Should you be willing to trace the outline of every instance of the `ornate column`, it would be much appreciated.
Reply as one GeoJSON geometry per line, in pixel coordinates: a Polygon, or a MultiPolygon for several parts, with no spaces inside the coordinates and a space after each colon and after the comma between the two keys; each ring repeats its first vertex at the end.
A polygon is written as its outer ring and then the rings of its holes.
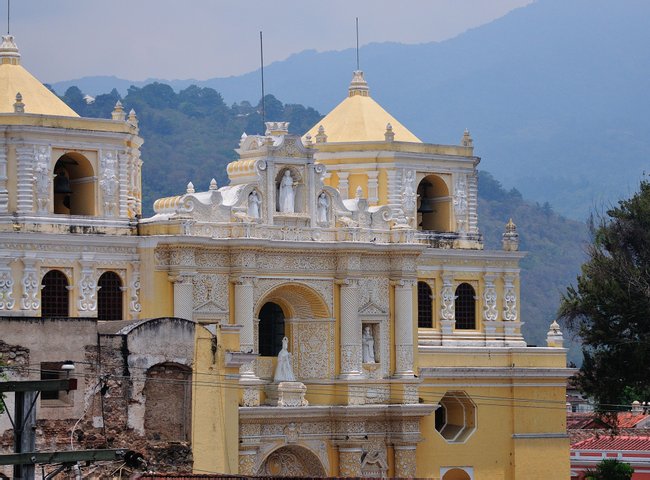
{"type": "Polygon", "coordinates": [[[379,170],[367,171],[368,183],[368,203],[371,205],[377,205],[378,201],[379,201],[378,196],[378,180],[379,170]]]}
{"type": "Polygon", "coordinates": [[[4,213],[8,211],[8,200],[9,196],[7,188],[7,183],[8,179],[7,174],[7,147],[4,143],[0,147],[0,213],[4,213]]]}
{"type": "Polygon", "coordinates": [[[442,278],[443,282],[441,293],[441,331],[443,336],[448,335],[452,335],[455,325],[455,294],[453,288],[453,275],[449,274],[443,274],[442,278]]]}
{"type": "Polygon", "coordinates": [[[338,447],[339,453],[339,475],[342,477],[361,477],[361,456],[363,452],[361,445],[355,444],[343,444],[338,447]]]}
{"type": "Polygon", "coordinates": [[[13,309],[15,304],[15,300],[13,296],[13,288],[14,282],[12,274],[11,265],[12,259],[8,258],[3,258],[0,262],[0,311],[8,311],[13,309]]]}
{"type": "Polygon", "coordinates": [[[412,478],[416,476],[416,445],[406,444],[408,445],[394,445],[394,459],[395,471],[394,476],[398,478],[412,478]]]}
{"type": "Polygon", "coordinates": [[[254,468],[257,458],[257,451],[254,447],[249,449],[242,447],[239,451],[239,475],[253,476],[257,473],[254,468]]]}
{"type": "Polygon", "coordinates": [[[496,288],[494,282],[497,276],[493,274],[485,274],[484,277],[483,304],[483,314],[482,316],[484,331],[486,338],[486,346],[496,346],[499,344],[495,342],[496,330],[496,326],[498,318],[497,297],[496,288]]]}
{"type": "Polygon", "coordinates": [[[39,295],[40,287],[40,280],[36,266],[37,261],[35,257],[22,257],[22,261],[24,268],[21,283],[22,288],[21,309],[27,316],[38,316],[40,309],[40,299],[39,295]]]}
{"type": "Polygon", "coordinates": [[[348,182],[349,172],[338,171],[337,174],[339,179],[338,190],[340,191],[341,199],[348,199],[349,195],[349,184],[348,182]]]}
{"type": "Polygon", "coordinates": [[[513,274],[506,274],[504,279],[503,313],[505,338],[507,346],[525,346],[526,344],[521,334],[521,327],[523,323],[519,321],[518,313],[517,298],[515,283],[517,279],[517,275],[513,274]]]}
{"type": "Polygon", "coordinates": [[[416,280],[408,279],[395,282],[395,347],[396,363],[395,376],[406,377],[410,377],[414,375],[413,368],[413,288],[416,280]]]}
{"type": "Polygon", "coordinates": [[[340,377],[345,379],[358,378],[362,376],[362,330],[358,315],[359,305],[359,293],[358,280],[354,279],[348,279],[340,283],[340,335],[341,343],[340,362],[341,366],[340,377]]]}
{"type": "Polygon", "coordinates": [[[478,222],[478,177],[475,169],[471,174],[468,175],[468,217],[469,225],[468,232],[475,234],[479,233],[478,222]]]}
{"type": "Polygon", "coordinates": [[[92,261],[84,260],[79,260],[81,270],[79,284],[79,295],[77,305],[79,317],[95,317],[97,314],[97,280],[95,277],[94,263],[92,261]]]}
{"type": "Polygon", "coordinates": [[[169,280],[173,282],[174,286],[174,316],[177,317],[192,320],[193,318],[193,278],[196,272],[182,271],[169,276],[169,280]]]}
{"type": "Polygon", "coordinates": [[[33,175],[34,171],[35,151],[33,146],[28,146],[22,145],[16,147],[17,173],[17,209],[18,213],[33,213],[34,189],[34,180],[33,175]]]}

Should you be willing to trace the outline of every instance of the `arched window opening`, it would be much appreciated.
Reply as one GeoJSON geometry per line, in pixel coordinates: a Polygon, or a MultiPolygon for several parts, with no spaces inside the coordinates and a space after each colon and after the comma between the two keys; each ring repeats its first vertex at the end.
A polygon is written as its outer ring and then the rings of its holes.
{"type": "Polygon", "coordinates": [[[268,302],[261,308],[259,316],[259,327],[258,331],[259,343],[259,352],[260,356],[277,356],[282,347],[282,340],[285,335],[285,316],[281,307],[277,304],[272,302],[268,302]]]}
{"type": "Polygon", "coordinates": [[[109,271],[101,275],[98,281],[98,320],[123,320],[123,300],[122,283],[120,277],[114,272],[109,271]]]}
{"type": "Polygon", "coordinates": [[[476,307],[475,290],[469,283],[462,283],[456,288],[455,311],[455,329],[476,329],[476,307]]]}
{"type": "Polygon", "coordinates": [[[450,227],[451,213],[451,201],[448,188],[443,179],[435,175],[428,175],[419,184],[417,189],[418,199],[418,206],[417,210],[418,218],[418,229],[425,231],[450,232],[450,227]]]}
{"type": "Polygon", "coordinates": [[[453,468],[445,473],[443,477],[443,480],[471,480],[471,477],[464,470],[457,468],[453,468]]]}
{"type": "Polygon", "coordinates": [[[432,328],[433,326],[432,292],[430,286],[425,282],[419,280],[418,285],[418,328],[432,328]]]}
{"type": "Polygon", "coordinates": [[[74,152],[69,152],[59,158],[54,167],[53,189],[54,197],[54,214],[82,215],[95,215],[95,185],[96,181],[91,163],[81,154],[74,152]]]}
{"type": "Polygon", "coordinates": [[[41,299],[41,317],[69,317],[69,298],[68,283],[66,275],[62,272],[58,270],[51,270],[44,275],[42,280],[41,299]]]}
{"type": "Polygon", "coordinates": [[[184,366],[173,364],[160,364],[152,367],[147,371],[147,376],[143,393],[146,399],[144,424],[146,437],[151,440],[170,441],[190,441],[191,413],[191,370],[184,366]]]}

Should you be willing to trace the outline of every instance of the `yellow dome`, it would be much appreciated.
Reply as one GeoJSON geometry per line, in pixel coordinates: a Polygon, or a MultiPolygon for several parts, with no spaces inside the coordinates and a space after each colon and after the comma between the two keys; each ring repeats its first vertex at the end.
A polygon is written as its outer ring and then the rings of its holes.
{"type": "Polygon", "coordinates": [[[0,46],[0,113],[14,113],[14,103],[16,103],[16,94],[21,93],[25,113],[74,117],[80,116],[75,112],[20,65],[20,55],[12,36],[2,36],[2,42],[0,46]]]}
{"type": "Polygon", "coordinates": [[[305,136],[310,135],[314,141],[322,125],[328,142],[351,142],[384,141],[387,125],[391,124],[394,135],[394,141],[423,143],[419,139],[369,96],[367,84],[363,77],[363,72],[355,71],[349,90],[349,96],[337,106],[319,122],[309,130],[305,136]]]}

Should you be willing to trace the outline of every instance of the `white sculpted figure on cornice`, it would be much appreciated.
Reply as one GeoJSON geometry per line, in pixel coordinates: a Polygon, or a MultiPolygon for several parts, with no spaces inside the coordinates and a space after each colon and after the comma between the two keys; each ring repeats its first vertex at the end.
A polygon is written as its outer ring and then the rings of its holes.
{"type": "Polygon", "coordinates": [[[295,192],[294,179],[292,178],[290,170],[286,170],[280,182],[278,199],[279,199],[278,211],[282,213],[294,213],[295,209],[294,200],[295,202],[295,192]]]}
{"type": "Polygon", "coordinates": [[[256,219],[260,218],[260,214],[262,201],[257,191],[255,189],[248,195],[248,204],[247,213],[249,217],[256,219]]]}
{"type": "Polygon", "coordinates": [[[282,340],[282,348],[278,355],[277,365],[274,376],[274,383],[287,382],[295,382],[296,380],[293,372],[291,354],[288,350],[288,338],[284,337],[282,340]]]}
{"type": "Polygon", "coordinates": [[[34,179],[36,191],[38,211],[40,213],[47,213],[50,194],[50,169],[49,165],[50,161],[50,148],[45,146],[38,146],[36,154],[36,163],[34,179]]]}
{"type": "Polygon", "coordinates": [[[321,192],[318,197],[317,202],[317,222],[322,225],[327,224],[329,219],[329,213],[330,201],[328,196],[325,192],[321,192]]]}

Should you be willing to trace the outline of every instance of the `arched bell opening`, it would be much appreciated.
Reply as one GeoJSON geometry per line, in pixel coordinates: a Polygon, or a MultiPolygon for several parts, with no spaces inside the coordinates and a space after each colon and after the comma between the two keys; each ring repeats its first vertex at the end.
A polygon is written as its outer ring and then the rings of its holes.
{"type": "Polygon", "coordinates": [[[81,154],[76,152],[68,152],[60,157],[55,164],[53,174],[54,214],[80,215],[95,215],[96,178],[93,167],[89,160],[81,154]]]}
{"type": "Polygon", "coordinates": [[[417,210],[418,220],[418,229],[424,231],[451,232],[451,198],[449,194],[449,190],[444,180],[440,177],[436,175],[429,175],[422,179],[417,188],[418,200],[418,206],[417,210]]]}

